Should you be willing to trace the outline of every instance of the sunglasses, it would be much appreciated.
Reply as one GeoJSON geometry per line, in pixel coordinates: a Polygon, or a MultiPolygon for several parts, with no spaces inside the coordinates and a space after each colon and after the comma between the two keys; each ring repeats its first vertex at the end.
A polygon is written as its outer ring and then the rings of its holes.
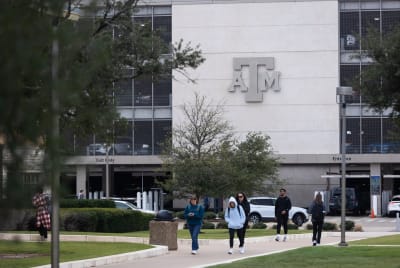
{"type": "Polygon", "coordinates": [[[243,195],[239,195],[238,198],[243,198],[244,196],[243,195]]]}

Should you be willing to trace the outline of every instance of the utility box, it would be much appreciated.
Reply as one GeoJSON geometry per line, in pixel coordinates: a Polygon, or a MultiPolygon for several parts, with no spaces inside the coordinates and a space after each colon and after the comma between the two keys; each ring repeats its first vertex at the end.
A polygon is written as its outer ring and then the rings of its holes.
{"type": "Polygon", "coordinates": [[[168,250],[178,250],[177,238],[178,226],[178,222],[173,221],[172,213],[170,217],[170,212],[163,210],[161,210],[156,216],[155,220],[150,221],[149,226],[150,232],[150,236],[149,243],[156,245],[164,245],[168,246],[168,250]]]}

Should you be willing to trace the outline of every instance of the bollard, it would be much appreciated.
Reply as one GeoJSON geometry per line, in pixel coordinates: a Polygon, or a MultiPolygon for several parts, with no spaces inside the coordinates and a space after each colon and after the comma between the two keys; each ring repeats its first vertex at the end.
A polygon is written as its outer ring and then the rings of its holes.
{"type": "Polygon", "coordinates": [[[399,212],[397,212],[396,215],[396,231],[399,232],[400,232],[400,223],[399,212]]]}

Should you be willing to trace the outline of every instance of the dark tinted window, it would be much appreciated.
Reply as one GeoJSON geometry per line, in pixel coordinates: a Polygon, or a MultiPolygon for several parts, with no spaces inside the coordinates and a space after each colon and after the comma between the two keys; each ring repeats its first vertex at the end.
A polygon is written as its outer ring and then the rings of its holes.
{"type": "Polygon", "coordinates": [[[274,199],[269,198],[267,199],[254,199],[249,202],[252,203],[250,204],[257,205],[274,206],[274,199]]]}

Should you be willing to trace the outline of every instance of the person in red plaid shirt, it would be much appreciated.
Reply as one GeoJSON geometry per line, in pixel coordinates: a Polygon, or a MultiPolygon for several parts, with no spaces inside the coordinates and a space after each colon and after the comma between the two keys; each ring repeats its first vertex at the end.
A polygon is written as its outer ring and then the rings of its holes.
{"type": "Polygon", "coordinates": [[[43,188],[40,188],[38,192],[39,193],[36,193],[32,200],[33,205],[35,206],[37,210],[36,217],[36,225],[38,229],[42,241],[47,239],[47,234],[51,227],[51,223],[50,214],[49,214],[47,201],[48,201],[46,197],[43,193],[43,188]]]}

